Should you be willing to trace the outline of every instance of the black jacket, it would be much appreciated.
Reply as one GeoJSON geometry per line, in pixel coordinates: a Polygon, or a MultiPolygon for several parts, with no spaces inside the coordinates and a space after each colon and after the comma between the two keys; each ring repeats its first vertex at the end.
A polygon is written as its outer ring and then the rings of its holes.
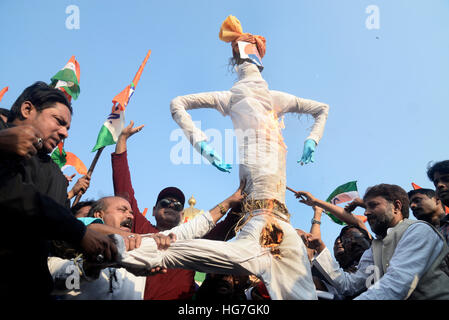
{"type": "Polygon", "coordinates": [[[75,245],[79,244],[85,233],[85,226],[71,214],[67,197],[67,181],[57,165],[45,154],[37,155],[28,160],[0,151],[0,211],[3,227],[0,233],[0,273],[2,277],[0,281],[0,298],[22,298],[47,299],[53,287],[53,282],[47,266],[47,260],[50,240],[65,240],[75,245]]]}

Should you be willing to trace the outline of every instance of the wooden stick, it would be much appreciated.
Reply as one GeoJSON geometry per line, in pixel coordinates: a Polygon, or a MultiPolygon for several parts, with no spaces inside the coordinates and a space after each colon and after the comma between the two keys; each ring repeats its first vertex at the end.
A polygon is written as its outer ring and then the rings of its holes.
{"type": "MultiPolygon", "coordinates": [[[[105,147],[100,147],[102,148],[98,149],[96,154],[93,160],[87,173],[87,175],[91,176],[93,172],[99,158],[102,152],[105,147]]],[[[72,205],[73,208],[79,201],[81,199],[82,193],[78,193],[72,205]]]]}
{"type": "Polygon", "coordinates": [[[292,189],[287,186],[286,185],[286,189],[296,194],[296,191],[292,189]]]}

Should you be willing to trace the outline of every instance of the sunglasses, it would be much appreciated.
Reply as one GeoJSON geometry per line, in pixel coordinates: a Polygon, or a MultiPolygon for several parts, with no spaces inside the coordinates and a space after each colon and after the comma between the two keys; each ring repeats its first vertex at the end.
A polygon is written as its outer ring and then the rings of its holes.
{"type": "Polygon", "coordinates": [[[183,210],[183,206],[180,202],[176,200],[173,200],[165,198],[161,200],[160,199],[159,203],[162,208],[167,208],[171,205],[169,204],[173,204],[173,209],[176,211],[181,211],[183,210]]]}

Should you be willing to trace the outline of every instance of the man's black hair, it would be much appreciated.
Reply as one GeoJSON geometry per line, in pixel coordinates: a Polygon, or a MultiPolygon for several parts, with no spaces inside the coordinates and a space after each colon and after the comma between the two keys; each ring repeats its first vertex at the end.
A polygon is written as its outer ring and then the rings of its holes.
{"type": "Polygon", "coordinates": [[[341,239],[341,238],[347,231],[354,228],[361,232],[362,234],[369,242],[371,245],[372,239],[367,231],[367,230],[356,225],[348,225],[344,227],[343,227],[338,237],[336,237],[341,239]]]}
{"type": "Polygon", "coordinates": [[[73,112],[73,110],[70,103],[67,98],[63,92],[50,86],[42,81],[39,81],[26,88],[16,100],[12,106],[10,110],[8,118],[8,122],[12,122],[17,118],[24,120],[21,114],[21,106],[24,102],[28,101],[32,103],[38,112],[40,112],[46,108],[53,107],[55,103],[61,103],[65,105],[69,110],[71,115],[73,112]]]}
{"type": "MultiPolygon", "coordinates": [[[[431,199],[433,198],[437,198],[437,196],[435,190],[431,189],[422,188],[418,189],[417,189],[409,191],[408,193],[409,201],[413,195],[417,194],[421,194],[425,195],[429,198],[431,199]]],[[[441,200],[441,206],[444,211],[446,207],[445,206],[441,200]]]]}
{"type": "Polygon", "coordinates": [[[367,189],[367,190],[363,198],[364,201],[369,198],[378,196],[382,197],[389,202],[393,203],[394,201],[399,200],[402,205],[401,211],[403,218],[409,218],[409,199],[407,194],[405,190],[398,185],[386,184],[378,184],[367,189]]]}
{"type": "Polygon", "coordinates": [[[425,195],[429,198],[434,198],[436,197],[436,193],[434,190],[425,188],[422,188],[418,189],[412,190],[407,193],[410,200],[412,196],[416,194],[421,194],[425,195]]]}
{"type": "Polygon", "coordinates": [[[75,214],[82,208],[86,206],[92,206],[95,202],[95,200],[85,200],[87,201],[83,201],[79,202],[74,206],[70,209],[73,215],[77,215],[75,214]]]}
{"type": "Polygon", "coordinates": [[[443,161],[437,162],[432,165],[429,164],[428,168],[427,169],[427,175],[429,179],[433,182],[434,180],[434,174],[437,172],[444,174],[449,174],[449,160],[445,160],[443,161]]]}

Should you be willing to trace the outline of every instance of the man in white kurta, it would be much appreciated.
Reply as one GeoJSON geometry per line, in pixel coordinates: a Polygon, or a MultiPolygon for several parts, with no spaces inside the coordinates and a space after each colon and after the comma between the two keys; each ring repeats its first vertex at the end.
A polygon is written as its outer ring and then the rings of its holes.
{"type": "MultiPolygon", "coordinates": [[[[186,110],[201,108],[214,108],[224,115],[230,115],[238,136],[240,155],[240,178],[246,181],[245,191],[249,200],[276,200],[285,207],[286,174],[285,172],[286,148],[283,142],[277,118],[288,112],[310,114],[316,119],[308,138],[318,143],[323,133],[329,107],[322,103],[300,98],[278,91],[270,91],[257,66],[249,62],[244,62],[238,66],[239,81],[228,91],[195,94],[175,98],[171,104],[171,111],[174,118],[194,146],[208,139],[195,125],[186,110]]],[[[246,222],[234,239],[227,242],[214,241],[201,239],[175,241],[166,251],[159,251],[153,239],[144,239],[140,248],[128,252],[123,262],[130,265],[151,267],[184,268],[203,272],[226,273],[242,275],[254,274],[263,280],[272,299],[317,299],[305,246],[289,222],[288,212],[267,207],[251,210],[245,213],[246,222]],[[272,248],[261,245],[261,234],[266,225],[274,221],[282,229],[283,237],[277,248],[278,256],[273,254],[272,248]]]]}

